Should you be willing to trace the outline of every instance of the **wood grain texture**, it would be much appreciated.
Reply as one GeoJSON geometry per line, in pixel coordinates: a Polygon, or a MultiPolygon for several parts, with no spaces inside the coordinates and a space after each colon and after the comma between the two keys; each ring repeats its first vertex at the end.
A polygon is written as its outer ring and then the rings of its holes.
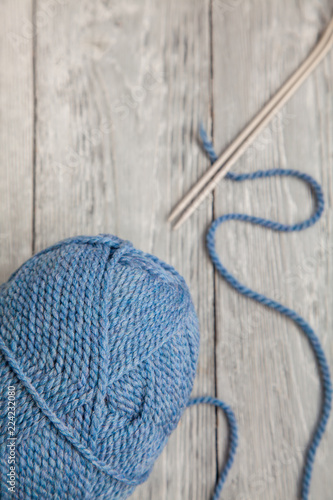
{"type": "MultiPolygon", "coordinates": [[[[209,166],[197,142],[198,123],[201,119],[213,134],[216,150],[221,152],[307,55],[332,14],[329,0],[250,0],[148,0],[144,2],[109,0],[4,0],[0,7],[0,97],[1,101],[0,160],[0,276],[2,281],[31,254],[61,239],[78,234],[114,233],[175,266],[186,277],[201,323],[201,352],[193,395],[216,394],[233,407],[239,420],[240,442],[237,458],[223,491],[224,500],[296,499],[304,452],[318,414],[320,387],[313,357],[304,338],[291,323],[234,293],[214,272],[204,247],[204,234],[214,216],[233,211],[255,214],[290,222],[303,219],[311,213],[312,201],[308,189],[298,182],[274,180],[236,185],[224,180],[177,233],[172,232],[165,220],[172,207],[209,166]]],[[[318,334],[333,368],[332,311],[333,249],[333,120],[333,56],[332,52],[233,169],[242,172],[279,166],[299,169],[310,174],[323,184],[327,203],[325,215],[318,225],[301,234],[279,235],[242,224],[230,224],[219,231],[217,247],[224,262],[245,283],[296,309],[308,319],[318,334]]],[[[160,457],[148,482],[137,489],[132,498],[136,500],[208,500],[226,452],[227,432],[224,417],[208,407],[188,409],[160,457]]],[[[312,486],[312,498],[328,500],[332,495],[333,430],[331,421],[318,455],[312,486]]]]}
{"type": "MultiPolygon", "coordinates": [[[[36,139],[38,153],[36,171],[36,250],[40,249],[62,238],[77,234],[113,233],[130,240],[138,247],[156,255],[175,266],[188,281],[200,319],[202,336],[200,364],[195,389],[195,394],[214,394],[214,344],[213,277],[202,241],[197,238],[212,219],[212,202],[192,218],[184,233],[171,233],[166,223],[167,211],[206,168],[207,162],[196,142],[195,135],[200,118],[209,122],[210,104],[210,59],[209,4],[200,0],[161,2],[108,2],[87,0],[59,5],[37,37],[37,69],[36,92],[37,110],[36,139]]],[[[138,489],[132,498],[171,499],[189,498],[196,499],[208,498],[216,477],[215,415],[214,409],[202,407],[188,411],[156,466],[149,482],[138,489]]],[[[40,1],[37,11],[43,7],[40,1]]]]}
{"type": "MultiPolygon", "coordinates": [[[[317,418],[320,393],[317,369],[306,339],[291,322],[253,302],[241,297],[217,277],[216,287],[217,335],[216,351],[218,395],[232,402],[240,425],[240,444],[237,462],[226,485],[224,498],[279,500],[283,498],[297,498],[297,489],[306,448],[317,418]]],[[[243,172],[276,167],[295,168],[312,175],[324,185],[327,206],[324,217],[314,228],[299,234],[273,234],[266,230],[240,223],[230,223],[219,231],[217,247],[226,265],[243,282],[300,312],[311,323],[321,339],[332,366],[333,342],[331,335],[332,310],[327,301],[331,301],[332,233],[332,98],[333,60],[332,52],[236,165],[234,171],[243,172]]],[[[223,149],[280,86],[306,56],[331,16],[330,2],[267,2],[259,0],[251,2],[234,2],[234,8],[223,12],[223,3],[216,0],[213,4],[213,81],[214,141],[218,152],[223,149]]],[[[218,186],[215,193],[215,216],[234,211],[262,216],[289,223],[300,221],[309,215],[313,207],[309,190],[298,181],[273,179],[240,184],[225,181],[218,186]]],[[[312,497],[327,500],[332,497],[332,421],[321,447],[315,467],[312,488],[312,497]]]]}
{"type": "Polygon", "coordinates": [[[11,273],[31,255],[32,249],[32,235],[33,185],[32,181],[33,157],[33,134],[34,122],[33,99],[33,38],[28,30],[31,22],[32,14],[32,1],[5,0],[0,3],[0,154],[0,198],[1,202],[0,215],[0,282],[7,280],[11,273]]]}

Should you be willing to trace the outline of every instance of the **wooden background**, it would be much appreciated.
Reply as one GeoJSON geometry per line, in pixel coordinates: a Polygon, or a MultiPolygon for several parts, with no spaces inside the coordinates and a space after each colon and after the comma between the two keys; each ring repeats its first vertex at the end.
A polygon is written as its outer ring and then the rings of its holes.
{"type": "MultiPolygon", "coordinates": [[[[238,295],[215,274],[204,247],[204,235],[212,219],[221,214],[235,210],[291,222],[308,216],[313,208],[309,190],[297,181],[275,179],[235,185],[225,180],[177,233],[171,231],[165,219],[173,206],[207,168],[209,164],[197,141],[199,119],[211,130],[217,151],[221,152],[307,55],[332,15],[332,0],[43,0],[0,0],[0,279],[4,282],[15,268],[37,251],[61,239],[78,234],[114,233],[175,266],[188,282],[201,322],[201,353],[193,395],[215,394],[233,406],[240,426],[240,444],[236,460],[223,492],[223,500],[295,500],[306,446],[319,413],[320,389],[317,370],[308,343],[292,323],[238,295]]],[[[281,235],[235,222],[225,226],[218,234],[218,249],[226,265],[247,285],[270,295],[305,315],[320,337],[333,369],[332,305],[333,255],[333,50],[233,169],[240,172],[277,167],[297,168],[314,176],[323,186],[327,202],[325,214],[316,226],[300,234],[281,235]]],[[[225,456],[227,436],[225,419],[210,407],[188,409],[156,465],[148,482],[136,491],[133,500],[208,500],[225,456]]],[[[326,500],[332,499],[333,424],[331,419],[315,465],[311,498],[326,500]]]]}

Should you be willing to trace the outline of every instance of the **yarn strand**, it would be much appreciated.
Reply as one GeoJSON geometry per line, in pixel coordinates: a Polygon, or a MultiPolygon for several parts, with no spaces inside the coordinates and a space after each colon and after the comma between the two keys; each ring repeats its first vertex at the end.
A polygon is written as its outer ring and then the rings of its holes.
{"type": "Polygon", "coordinates": [[[229,443],[227,459],[224,467],[221,472],[216,485],[212,499],[213,500],[218,500],[220,496],[223,486],[227,478],[228,473],[231,468],[233,464],[238,444],[238,432],[237,421],[233,411],[227,404],[220,400],[213,397],[207,396],[194,398],[189,400],[187,407],[195,405],[206,404],[212,405],[218,408],[222,409],[226,417],[229,429],[229,443]]]}
{"type": "MultiPolygon", "coordinates": [[[[297,170],[276,168],[264,171],[260,170],[252,173],[238,174],[230,172],[225,177],[236,182],[276,176],[293,177],[301,180],[308,184],[314,194],[316,205],[316,209],[312,216],[302,222],[290,225],[263,218],[240,213],[232,213],[223,215],[215,220],[209,228],[206,238],[207,249],[214,266],[221,276],[239,293],[279,312],[292,320],[302,329],[308,340],[315,356],[320,371],[322,386],[322,405],[319,419],[306,453],[301,483],[301,500],[308,500],[312,473],[315,459],[315,455],[327,425],[331,410],[332,402],[332,385],[329,366],[319,339],[307,321],[293,310],[266,296],[253,290],[240,282],[222,264],[215,247],[215,235],[218,228],[222,223],[231,220],[245,221],[280,232],[291,232],[304,230],[315,224],[320,218],[324,209],[324,198],[322,188],[312,177],[297,170]]],[[[213,146],[202,126],[201,125],[200,133],[203,146],[212,163],[218,159],[213,146]]],[[[220,493],[223,484],[222,477],[226,477],[227,465],[218,482],[213,499],[217,498],[216,494],[220,493]],[[219,485],[221,488],[217,491],[219,485]]],[[[231,446],[235,437],[231,433],[230,442],[231,446]]],[[[220,406],[223,410],[225,404],[221,402],[220,406]]]]}

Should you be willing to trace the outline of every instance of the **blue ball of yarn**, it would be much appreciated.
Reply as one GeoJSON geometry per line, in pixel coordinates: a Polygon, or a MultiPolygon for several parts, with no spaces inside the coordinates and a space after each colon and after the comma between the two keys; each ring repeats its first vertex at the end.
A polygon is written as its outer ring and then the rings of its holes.
{"type": "MultiPolygon", "coordinates": [[[[199,331],[197,318],[185,281],[173,268],[153,256],[135,249],[130,243],[113,236],[103,235],[94,237],[78,237],[63,241],[37,254],[20,267],[0,289],[0,374],[2,398],[2,415],[6,414],[8,389],[15,397],[15,499],[123,499],[128,497],[138,484],[146,480],[155,462],[184,411],[191,392],[196,369],[199,346],[199,331]]],[[[9,470],[8,421],[3,419],[1,438],[1,499],[13,498],[7,483],[9,470]]]]}

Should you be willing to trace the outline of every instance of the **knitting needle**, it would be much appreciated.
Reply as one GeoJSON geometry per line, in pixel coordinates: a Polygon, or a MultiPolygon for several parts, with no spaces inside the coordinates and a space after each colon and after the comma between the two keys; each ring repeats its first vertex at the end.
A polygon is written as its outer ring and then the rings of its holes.
{"type": "Polygon", "coordinates": [[[168,220],[171,222],[184,210],[183,214],[173,228],[178,229],[182,223],[186,220],[209,193],[214,189],[216,185],[226,174],[231,167],[238,159],[272,118],[281,108],[294,93],[329,51],[333,41],[333,19],[332,19],[320,40],[314,49],[300,67],[287,81],[261,111],[231,144],[221,156],[194,186],[175,208],[170,215],[168,220]],[[194,200],[194,198],[206,184],[206,187],[198,198],[194,200]]]}
{"type": "MultiPolygon", "coordinates": [[[[232,154],[247,138],[245,146],[241,154],[234,156],[231,164],[225,165],[221,173],[222,177],[214,178],[216,183],[224,176],[233,164],[266,125],[274,115],[305,79],[326,54],[328,51],[332,42],[333,24],[333,18],[320,41],[315,48],[301,66],[289,79],[286,83],[255,118],[233,142],[221,156],[175,208],[169,217],[169,221],[174,220],[201,189],[220,168],[223,164],[232,154]],[[287,94],[287,98],[282,102],[280,98],[287,94]],[[266,121],[260,123],[264,117],[267,117],[266,121]],[[252,135],[253,130],[258,132],[252,135]]],[[[180,226],[179,221],[176,225],[175,228],[180,226]]],[[[214,187],[207,192],[207,195],[215,186],[214,182],[214,187]]],[[[199,204],[204,197],[200,198],[199,204]]],[[[194,211],[192,209],[188,216],[194,211]]],[[[182,222],[186,219],[182,217],[182,222]]],[[[196,204],[194,209],[199,205],[196,204]]]]}

